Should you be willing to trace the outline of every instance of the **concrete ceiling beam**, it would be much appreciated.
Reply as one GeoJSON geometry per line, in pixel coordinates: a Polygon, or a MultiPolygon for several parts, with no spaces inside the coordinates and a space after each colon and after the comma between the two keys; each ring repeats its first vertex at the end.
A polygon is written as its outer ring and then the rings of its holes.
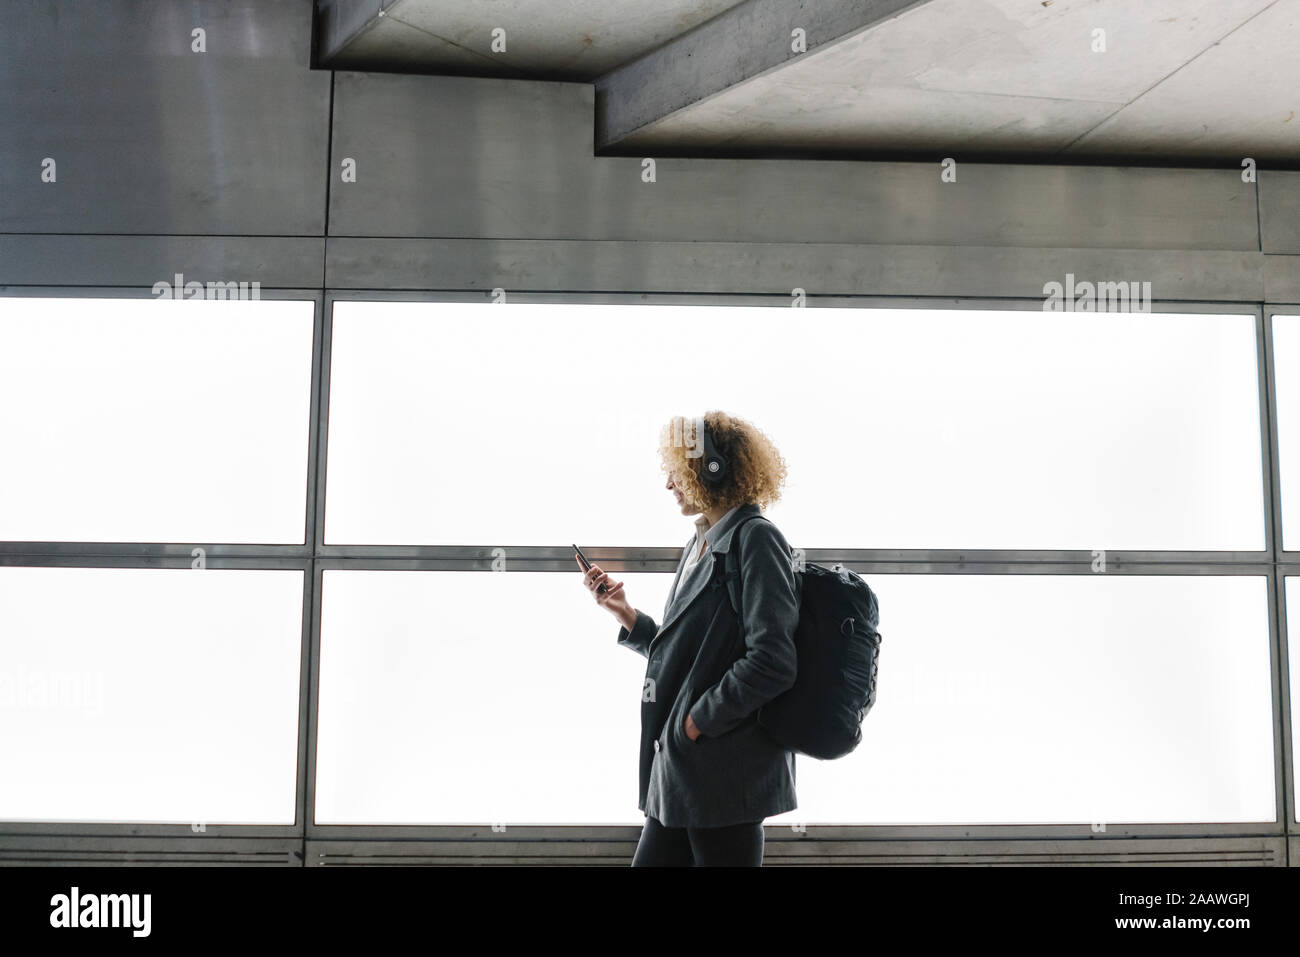
{"type": "Polygon", "coordinates": [[[771,72],[888,21],[928,0],[747,0],[639,58],[596,79],[596,150],[611,148],[640,129],[746,81],[771,72]]]}

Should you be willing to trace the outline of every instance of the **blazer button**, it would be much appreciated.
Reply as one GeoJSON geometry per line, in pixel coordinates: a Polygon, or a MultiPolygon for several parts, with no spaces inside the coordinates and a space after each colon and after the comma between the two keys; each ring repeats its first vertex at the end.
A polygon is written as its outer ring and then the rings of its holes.
{"type": "Polygon", "coordinates": [[[655,752],[659,752],[660,748],[660,742],[656,739],[653,746],[655,752]]]}

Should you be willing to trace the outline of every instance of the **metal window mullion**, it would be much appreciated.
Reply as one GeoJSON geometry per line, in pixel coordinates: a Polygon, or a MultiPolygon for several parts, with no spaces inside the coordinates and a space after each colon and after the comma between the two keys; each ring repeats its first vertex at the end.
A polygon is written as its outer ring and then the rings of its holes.
{"type": "Polygon", "coordinates": [[[1288,552],[1283,530],[1283,509],[1280,462],[1280,440],[1277,395],[1277,370],[1273,318],[1287,307],[1265,302],[1260,304],[1261,352],[1261,394],[1265,425],[1263,433],[1267,454],[1264,460],[1266,487],[1265,505],[1269,519],[1270,544],[1274,563],[1273,573],[1270,577],[1270,623],[1272,635],[1272,665],[1274,673],[1274,714],[1279,818],[1287,834],[1300,834],[1300,825],[1296,823],[1294,742],[1292,732],[1289,672],[1290,668],[1285,586],[1288,561],[1300,558],[1300,554],[1288,552]]]}

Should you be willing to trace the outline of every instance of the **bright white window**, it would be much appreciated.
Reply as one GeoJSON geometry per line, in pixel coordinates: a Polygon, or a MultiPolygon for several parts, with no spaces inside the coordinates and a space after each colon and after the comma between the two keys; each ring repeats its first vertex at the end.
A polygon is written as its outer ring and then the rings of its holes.
{"type": "Polygon", "coordinates": [[[1276,819],[1268,614],[1264,576],[1143,576],[1093,574],[1069,576],[1013,575],[882,575],[870,580],[881,599],[881,642],[878,700],[863,724],[864,740],[853,754],[833,762],[802,760],[798,767],[799,809],[770,822],[906,824],[1039,824],[1269,822],[1276,819]]]}
{"type": "Polygon", "coordinates": [[[44,822],[123,822],[293,825],[295,817],[304,573],[300,570],[219,570],[111,568],[43,568],[0,566],[0,769],[0,820],[44,822]]]}
{"type": "Polygon", "coordinates": [[[5,465],[0,471],[0,540],[25,541],[300,543],[304,541],[314,305],[311,301],[29,298],[0,297],[0,444],[5,465]]]}
{"type": "MultiPolygon", "coordinates": [[[[315,820],[316,824],[640,824],[644,820],[637,808],[639,721],[646,659],[617,643],[618,623],[591,600],[575,564],[574,573],[385,571],[327,569],[323,574],[319,723],[315,820]]],[[[636,604],[661,622],[671,575],[618,574],[636,604]]]]}
{"type": "Polygon", "coordinates": [[[683,525],[655,455],[659,429],[675,414],[694,416],[716,407],[747,418],[770,435],[790,465],[786,494],[770,515],[799,547],[906,548],[1257,550],[1264,538],[1255,323],[1250,315],[1072,313],[692,306],[336,302],[333,320],[326,542],[333,544],[677,544],[683,525]]]}
{"type": "MultiPolygon", "coordinates": [[[[798,809],[768,823],[925,824],[1256,822],[1275,818],[1268,620],[1265,578],[1238,576],[881,575],[870,580],[881,600],[882,636],[878,701],[864,723],[864,742],[853,754],[832,763],[797,759],[798,809]]],[[[316,823],[323,824],[641,824],[636,804],[640,695],[646,660],[616,643],[617,623],[591,602],[575,574],[328,570],[324,573],[316,823]]],[[[660,622],[670,574],[625,576],[630,600],[660,622]]]]}

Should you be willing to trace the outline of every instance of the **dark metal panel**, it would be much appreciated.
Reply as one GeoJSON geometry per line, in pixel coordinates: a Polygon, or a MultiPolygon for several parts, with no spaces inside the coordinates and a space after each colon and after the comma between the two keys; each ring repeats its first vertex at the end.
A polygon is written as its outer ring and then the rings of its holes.
{"type": "Polygon", "coordinates": [[[6,5],[0,47],[0,232],[183,233],[263,235],[321,235],[324,225],[330,74],[309,70],[312,29],[312,4],[245,0],[197,0],[187,3],[145,3],[128,0],[46,0],[6,5]],[[43,159],[56,161],[57,182],[42,182],[43,159]],[[192,52],[192,30],[206,31],[206,52],[192,52]]]}
{"type": "Polygon", "coordinates": [[[338,73],[335,82],[330,230],[332,236],[595,239],[675,241],[970,245],[1185,250],[1259,250],[1255,189],[1234,170],[1155,169],[1128,167],[961,165],[954,183],[944,183],[939,164],[658,158],[651,183],[647,183],[641,158],[593,157],[593,92],[585,85],[447,77],[338,73]],[[344,184],[339,177],[344,157],[357,161],[357,182],[344,184]]]}
{"type": "Polygon", "coordinates": [[[142,286],[148,289],[158,282],[175,283],[175,274],[181,273],[187,282],[257,282],[266,288],[321,287],[324,238],[149,235],[63,235],[0,235],[0,286],[142,286]]]}
{"type": "Polygon", "coordinates": [[[1264,256],[1257,252],[1174,250],[1042,248],[954,245],[666,242],[331,238],[326,247],[326,285],[338,289],[580,290],[587,292],[753,293],[788,295],[797,286],[811,295],[1022,297],[1042,301],[1046,282],[1064,282],[1068,272],[1080,279],[1151,281],[1153,298],[1169,301],[1260,301],[1264,290],[1264,256]]]}

